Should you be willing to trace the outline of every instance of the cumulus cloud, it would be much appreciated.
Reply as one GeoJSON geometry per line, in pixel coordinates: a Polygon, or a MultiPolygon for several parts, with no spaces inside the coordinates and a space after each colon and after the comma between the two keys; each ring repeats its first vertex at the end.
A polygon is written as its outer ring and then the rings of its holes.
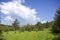
{"type": "Polygon", "coordinates": [[[41,21],[41,23],[46,23],[46,21],[41,21]]]}
{"type": "Polygon", "coordinates": [[[7,16],[4,20],[10,21],[8,22],[14,21],[14,20],[11,16],[7,16]]]}
{"type": "Polygon", "coordinates": [[[40,20],[39,16],[38,18],[36,14],[37,13],[36,9],[32,9],[29,7],[22,5],[23,2],[25,2],[25,0],[13,0],[10,2],[8,2],[4,3],[6,2],[1,2],[0,6],[1,10],[0,11],[4,14],[8,15],[6,18],[6,19],[11,20],[12,20],[12,18],[8,16],[10,15],[14,15],[18,16],[27,21],[31,21],[32,23],[32,21],[37,22],[35,21],[40,20]]]}

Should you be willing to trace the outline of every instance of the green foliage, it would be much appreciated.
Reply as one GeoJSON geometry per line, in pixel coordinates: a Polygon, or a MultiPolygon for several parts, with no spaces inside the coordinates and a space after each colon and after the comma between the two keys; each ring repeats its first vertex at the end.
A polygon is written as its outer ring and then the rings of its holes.
{"type": "Polygon", "coordinates": [[[53,34],[54,33],[60,33],[60,7],[56,12],[54,23],[52,27],[53,34]]]}
{"type": "Polygon", "coordinates": [[[0,28],[0,35],[2,35],[2,30],[0,28]]]}
{"type": "Polygon", "coordinates": [[[2,34],[2,30],[0,28],[0,40],[3,40],[2,34]]]}
{"type": "Polygon", "coordinates": [[[45,22],[47,23],[45,24],[47,29],[49,26],[49,22],[45,22]]]}
{"type": "Polygon", "coordinates": [[[24,32],[25,30],[24,26],[23,28],[22,26],[20,29],[21,32],[24,32]]]}
{"type": "Polygon", "coordinates": [[[14,28],[12,26],[8,25],[6,25],[0,24],[0,28],[1,30],[6,32],[10,31],[14,31],[14,28]]]}
{"type": "Polygon", "coordinates": [[[41,29],[43,28],[41,22],[36,22],[38,23],[34,26],[39,30],[43,30],[41,29]]]}
{"type": "Polygon", "coordinates": [[[33,25],[28,24],[23,27],[25,31],[30,31],[28,32],[33,31],[33,25]]]}
{"type": "Polygon", "coordinates": [[[0,19],[0,25],[1,23],[1,17],[0,19]]]}
{"type": "Polygon", "coordinates": [[[0,40],[3,40],[2,35],[2,29],[1,22],[1,18],[0,21],[0,40]]]}
{"type": "Polygon", "coordinates": [[[12,27],[16,30],[20,29],[18,20],[16,18],[12,25],[12,27]]]}

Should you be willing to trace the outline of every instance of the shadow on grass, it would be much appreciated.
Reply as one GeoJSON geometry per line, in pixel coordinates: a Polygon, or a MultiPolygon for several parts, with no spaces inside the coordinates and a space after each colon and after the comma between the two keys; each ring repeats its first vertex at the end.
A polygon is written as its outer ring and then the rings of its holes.
{"type": "Polygon", "coordinates": [[[58,35],[51,40],[60,40],[60,35],[58,35]]]}

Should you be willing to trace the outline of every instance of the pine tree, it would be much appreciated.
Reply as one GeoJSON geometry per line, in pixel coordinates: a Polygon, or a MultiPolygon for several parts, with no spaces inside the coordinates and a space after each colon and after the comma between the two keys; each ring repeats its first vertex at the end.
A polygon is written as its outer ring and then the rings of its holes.
{"type": "Polygon", "coordinates": [[[16,18],[12,25],[16,31],[17,30],[21,27],[19,27],[19,23],[17,19],[16,18]]]}
{"type": "Polygon", "coordinates": [[[56,12],[54,23],[52,29],[53,33],[60,33],[60,7],[56,12]]]}
{"type": "Polygon", "coordinates": [[[2,35],[1,23],[1,17],[0,19],[0,40],[3,40],[2,35]]]}

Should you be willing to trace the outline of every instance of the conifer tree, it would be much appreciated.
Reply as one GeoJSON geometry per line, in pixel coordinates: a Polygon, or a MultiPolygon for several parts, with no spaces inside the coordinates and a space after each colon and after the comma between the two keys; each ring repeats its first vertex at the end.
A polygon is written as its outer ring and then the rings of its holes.
{"type": "Polygon", "coordinates": [[[53,33],[60,33],[60,7],[56,12],[54,23],[52,29],[53,33]]]}

